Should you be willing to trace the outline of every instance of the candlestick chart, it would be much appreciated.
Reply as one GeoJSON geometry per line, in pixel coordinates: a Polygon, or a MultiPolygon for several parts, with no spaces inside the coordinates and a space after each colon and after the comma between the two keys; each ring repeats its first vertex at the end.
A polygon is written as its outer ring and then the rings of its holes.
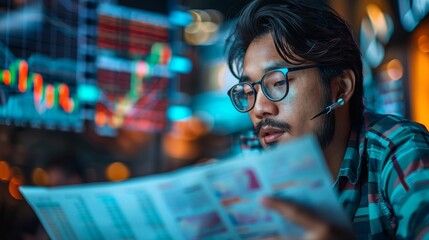
{"type": "Polygon", "coordinates": [[[118,5],[112,0],[86,0],[74,1],[64,0],[57,4],[44,1],[32,1],[19,6],[8,6],[5,16],[0,16],[0,124],[13,124],[81,131],[85,121],[91,122],[98,133],[115,131],[122,128],[142,131],[159,132],[167,128],[168,91],[170,91],[170,82],[174,74],[168,67],[172,56],[170,33],[171,27],[166,15],[118,5]]]}
{"type": "Polygon", "coordinates": [[[171,74],[168,68],[168,64],[172,56],[172,52],[168,43],[169,39],[168,19],[164,16],[139,10],[135,10],[117,6],[106,4],[100,6],[97,27],[97,43],[98,54],[96,60],[96,79],[97,85],[101,92],[101,96],[96,105],[94,121],[97,128],[123,128],[155,132],[164,130],[167,125],[166,109],[168,105],[167,96],[169,81],[171,74]]]}
{"type": "Polygon", "coordinates": [[[1,29],[0,36],[0,123],[21,125],[80,131],[83,125],[78,99],[76,97],[76,43],[77,13],[66,9],[64,5],[46,4],[35,1],[19,7],[11,6],[0,18],[1,29]]]}

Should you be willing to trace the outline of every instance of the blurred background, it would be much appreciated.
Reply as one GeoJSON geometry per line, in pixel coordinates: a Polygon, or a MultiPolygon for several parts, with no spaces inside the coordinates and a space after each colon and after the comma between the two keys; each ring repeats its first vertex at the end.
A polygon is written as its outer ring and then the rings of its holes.
{"type": "MultiPolygon", "coordinates": [[[[250,1],[238,0],[225,1],[211,0],[198,1],[186,0],[0,0],[0,233],[8,239],[41,239],[40,230],[35,228],[35,217],[17,189],[21,185],[53,186],[89,182],[119,181],[151,174],[160,173],[212,159],[218,159],[249,151],[258,146],[251,134],[251,124],[246,114],[238,113],[229,102],[226,92],[236,81],[225,64],[225,40],[240,9],[250,1]]],[[[429,58],[429,0],[324,0],[349,22],[360,45],[364,62],[365,107],[377,112],[402,115],[429,126],[429,58]]],[[[314,0],[313,5],[323,1],[314,0]]]]}

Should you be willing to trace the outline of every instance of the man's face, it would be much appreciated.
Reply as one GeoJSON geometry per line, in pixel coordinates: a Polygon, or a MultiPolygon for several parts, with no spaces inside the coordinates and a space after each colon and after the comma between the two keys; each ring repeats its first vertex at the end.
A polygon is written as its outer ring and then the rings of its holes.
{"type": "MultiPolygon", "coordinates": [[[[335,122],[333,114],[329,115],[323,115],[312,120],[310,119],[325,108],[331,103],[330,97],[325,94],[317,67],[308,69],[290,72],[288,73],[289,85],[289,91],[287,96],[282,100],[278,102],[271,102],[261,91],[261,85],[254,85],[257,92],[255,105],[249,114],[259,140],[264,148],[266,148],[277,143],[287,141],[307,133],[314,133],[317,137],[322,147],[325,148],[333,138],[335,122]]],[[[248,79],[249,83],[259,81],[264,74],[275,66],[290,67],[295,67],[298,65],[291,65],[285,62],[276,50],[271,34],[268,34],[260,38],[254,40],[250,45],[245,55],[243,66],[243,77],[248,79]]],[[[313,63],[303,64],[310,65],[313,63]]]]}

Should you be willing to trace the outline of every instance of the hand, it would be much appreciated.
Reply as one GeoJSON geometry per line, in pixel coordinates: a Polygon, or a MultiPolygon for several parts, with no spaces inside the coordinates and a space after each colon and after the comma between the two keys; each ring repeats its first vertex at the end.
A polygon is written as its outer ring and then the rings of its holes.
{"type": "Polygon", "coordinates": [[[306,234],[304,239],[320,240],[329,239],[329,240],[336,239],[355,239],[354,233],[349,230],[334,226],[317,216],[311,211],[298,205],[298,204],[287,201],[274,198],[262,198],[262,204],[266,207],[276,211],[282,216],[302,227],[306,230],[306,234]]]}

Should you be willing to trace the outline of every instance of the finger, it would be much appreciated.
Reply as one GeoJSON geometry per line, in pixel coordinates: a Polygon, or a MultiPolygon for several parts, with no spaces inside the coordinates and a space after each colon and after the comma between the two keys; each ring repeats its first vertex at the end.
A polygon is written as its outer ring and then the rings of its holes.
{"type": "Polygon", "coordinates": [[[262,204],[267,207],[276,211],[285,218],[301,226],[309,231],[322,230],[326,227],[326,223],[318,217],[313,213],[306,209],[294,203],[274,198],[262,198],[262,204]]]}

